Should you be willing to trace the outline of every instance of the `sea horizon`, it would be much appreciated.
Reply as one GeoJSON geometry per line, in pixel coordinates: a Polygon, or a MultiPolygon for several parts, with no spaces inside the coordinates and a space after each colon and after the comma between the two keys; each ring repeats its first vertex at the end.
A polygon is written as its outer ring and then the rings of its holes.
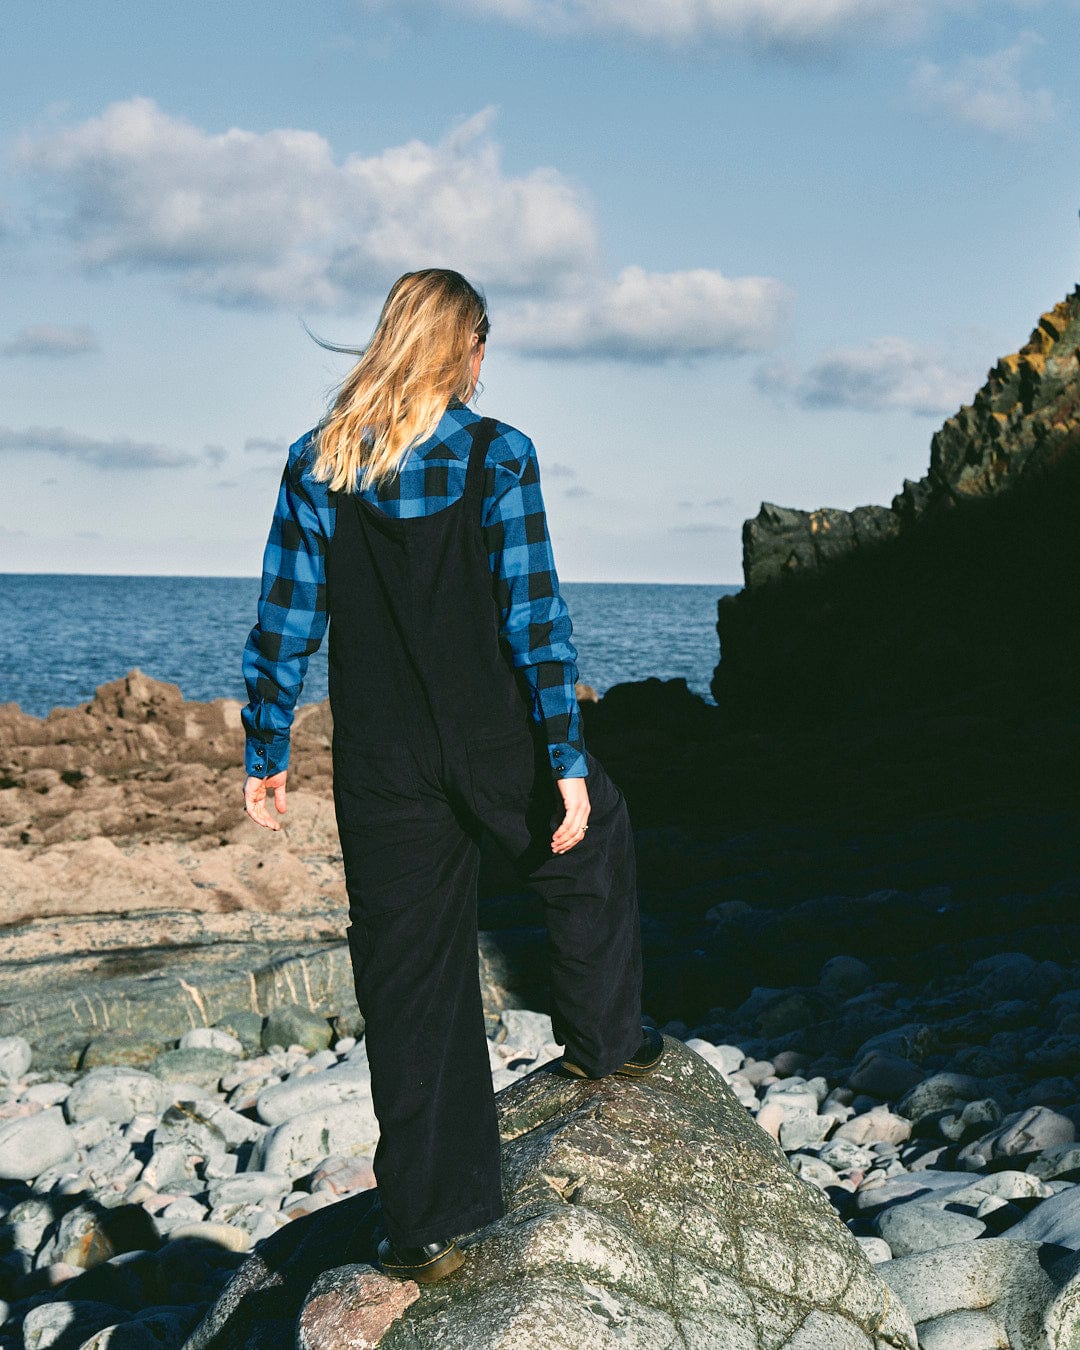
{"type": "MultiPolygon", "coordinates": [[[[184,580],[261,580],[261,573],[185,572],[173,572],[53,571],[49,570],[11,571],[0,568],[0,577],[24,578],[29,577],[81,577],[123,579],[133,577],[184,580]]],[[[743,589],[744,582],[729,582],[639,581],[628,580],[612,581],[598,581],[569,578],[560,575],[560,584],[600,586],[605,585],[696,586],[714,586],[728,591],[732,588],[736,591],[743,589]]]]}
{"type": "MultiPolygon", "coordinates": [[[[0,703],[16,703],[23,712],[43,718],[54,708],[78,706],[92,700],[96,689],[137,667],[150,677],[178,685],[186,698],[203,702],[222,697],[248,701],[240,662],[245,641],[257,618],[260,577],[162,573],[0,572],[0,620],[9,636],[14,658],[0,670],[0,703]]],[[[603,696],[613,685],[651,678],[684,678],[690,690],[712,704],[710,681],[720,657],[715,605],[722,595],[739,593],[743,586],[721,583],[560,581],[560,588],[570,610],[579,681],[603,696]]],[[[297,706],[327,698],[327,642],[310,659],[297,706]]]]}

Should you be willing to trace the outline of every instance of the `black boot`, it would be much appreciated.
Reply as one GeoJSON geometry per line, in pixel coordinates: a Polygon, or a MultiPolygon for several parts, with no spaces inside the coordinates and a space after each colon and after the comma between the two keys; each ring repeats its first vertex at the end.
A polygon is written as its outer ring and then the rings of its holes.
{"type": "MultiPolygon", "coordinates": [[[[660,1065],[664,1051],[663,1035],[654,1027],[643,1027],[644,1038],[637,1052],[620,1067],[615,1070],[613,1074],[630,1077],[642,1077],[651,1074],[660,1065]]],[[[585,1078],[591,1077],[578,1066],[568,1061],[564,1057],[561,1062],[562,1069],[573,1076],[585,1078]]]]}
{"type": "Polygon", "coordinates": [[[464,1262],[464,1255],[453,1240],[436,1241],[420,1246],[395,1247],[388,1236],[379,1243],[378,1255],[380,1266],[385,1273],[400,1279],[410,1279],[420,1283],[433,1283],[456,1271],[464,1262]]]}

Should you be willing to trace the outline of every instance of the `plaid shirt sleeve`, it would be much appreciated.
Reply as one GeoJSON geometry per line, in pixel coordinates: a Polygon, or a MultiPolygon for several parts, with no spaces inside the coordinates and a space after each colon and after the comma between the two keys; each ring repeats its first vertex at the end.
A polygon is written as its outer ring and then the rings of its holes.
{"type": "Polygon", "coordinates": [[[576,697],[577,651],[571,640],[572,625],[568,609],[560,593],[541,488],[539,466],[533,442],[507,426],[493,444],[486,475],[483,527],[492,570],[502,632],[514,666],[522,670],[533,693],[533,716],[545,729],[553,778],[588,777],[581,717],[576,697]]]}
{"type": "Polygon", "coordinates": [[[242,664],[249,702],[240,714],[246,734],[245,763],[246,773],[263,779],[288,768],[292,719],[310,658],[320,645],[327,626],[325,570],[326,545],[332,530],[324,492],[316,502],[311,485],[303,476],[310,433],[292,446],[282,477],[263,561],[258,621],[251,630],[244,648],[242,664]]]}

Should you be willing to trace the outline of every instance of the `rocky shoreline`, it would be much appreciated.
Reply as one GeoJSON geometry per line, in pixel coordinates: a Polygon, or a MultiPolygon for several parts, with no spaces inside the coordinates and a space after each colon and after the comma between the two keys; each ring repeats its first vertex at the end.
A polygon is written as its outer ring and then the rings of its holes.
{"type": "MultiPolygon", "coordinates": [[[[266,1283],[266,1239],[329,1205],[374,1197],[371,1156],[378,1137],[363,1039],[335,1036],[328,1018],[288,1007],[267,1018],[241,1013],[215,1027],[196,1027],[143,1068],[111,1063],[66,1073],[34,1071],[29,1046],[16,1036],[0,1043],[0,1204],[6,1253],[0,1257],[4,1344],[108,1346],[269,1344],[269,1328],[242,1301],[252,1299],[250,1251],[266,1283]]],[[[894,1295],[890,1327],[830,1303],[828,1271],[800,1270],[797,1299],[826,1317],[816,1334],[845,1340],[772,1338],[776,1346],[1067,1346],[1080,1331],[1080,1111],[1076,1090],[1080,1028],[1078,973],[1013,955],[977,964],[946,1000],[985,1044],[938,1064],[933,1027],[913,1020],[865,1038],[847,1075],[831,1074],[793,1049],[762,1054],[763,1038],[714,1043],[703,1028],[668,1027],[668,1060],[712,1081],[710,1090],[777,1144],[775,1159],[754,1156],[753,1184],[774,1187],[776,1161],[821,1193],[850,1236],[837,1251],[848,1284],[868,1264],[894,1295]],[[1023,1064],[1071,1069],[1024,1087],[1023,1064]],[[1025,1025],[1041,1001],[1048,1024],[1035,1035],[1025,1025]]],[[[309,1295],[275,1315],[275,1329],[312,1348],[376,1343],[362,1339],[334,1340],[341,1317],[384,1322],[380,1344],[497,1345],[461,1309],[477,1291],[461,1283],[445,1298],[410,1284],[404,1296],[372,1268],[374,1228],[356,1255],[375,1306],[357,1310],[354,1278],[322,1281],[318,1317],[309,1295]],[[434,1338],[447,1319],[458,1339],[434,1338]]],[[[654,1114],[644,1138],[681,1130],[678,1115],[651,1082],[573,1086],[547,1072],[560,1053],[545,1014],[505,1008],[493,1022],[489,1049],[503,1116],[527,1079],[560,1093],[560,1110],[527,1128],[567,1126],[589,1096],[645,1095],[654,1114]]],[[[586,1196],[563,1195],[561,1279],[590,1279],[622,1308],[616,1319],[601,1297],[593,1328],[599,1343],[614,1324],[641,1322],[625,1345],[659,1344],[642,1275],[627,1282],[624,1251],[602,1244],[581,1254],[576,1244],[589,1227],[596,1169],[609,1155],[595,1134],[575,1155],[576,1176],[593,1179],[586,1196]]],[[[884,1007],[906,1004],[852,957],[827,961],[817,986],[851,1024],[876,1025],[884,1007]]],[[[792,991],[758,990],[741,1011],[743,1023],[776,1029],[792,1016],[792,991]]],[[[721,1301],[689,1306],[697,1318],[699,1344],[741,1345],[721,1301]]],[[[737,1196],[726,1192],[701,1216],[707,1246],[729,1230],[737,1196]]],[[[621,1222],[642,1243],[679,1248],[671,1217],[656,1230],[624,1213],[621,1222]]],[[[688,1185],[704,1164],[687,1137],[682,1159],[671,1150],[664,1163],[688,1185]]],[[[760,1277],[775,1294],[784,1288],[775,1252],[759,1255],[760,1277]]],[[[519,1252],[527,1276],[552,1273],[552,1252],[519,1252]]],[[[776,1244],[800,1210],[793,1198],[773,1237],[776,1244]]],[[[516,1207],[495,1229],[510,1231],[523,1220],[516,1207]]],[[[560,1315],[549,1312],[548,1336],[560,1334],[560,1315]]],[[[497,1242],[499,1234],[485,1229],[473,1243],[497,1242]]],[[[656,1162],[639,1179],[646,1196],[656,1162]]],[[[718,1142],[734,1135],[728,1118],[718,1142]]]]}
{"type": "MultiPolygon", "coordinates": [[[[286,829],[274,838],[228,819],[239,745],[161,731],[217,715],[134,672],[94,700],[100,708],[122,698],[129,717],[92,728],[82,750],[96,799],[118,857],[111,913],[74,894],[69,912],[9,923],[0,957],[0,1292],[4,1346],[267,1345],[267,1325],[244,1329],[269,1279],[266,1254],[317,1220],[359,1233],[346,1268],[342,1232],[317,1229],[305,1286],[281,1295],[272,1332],[310,1346],[361,1345],[374,1324],[383,1344],[481,1345],[470,1283],[457,1299],[388,1285],[372,1266],[379,1216],[369,1163],[377,1136],[342,928],[344,902],[332,831],[324,706],[306,712],[309,736],[286,829]],[[215,833],[190,828],[182,792],[164,820],[139,810],[143,783],[184,782],[190,765],[199,803],[221,823],[215,833]],[[268,876],[284,902],[264,913],[238,859],[248,873],[304,871],[296,890],[268,876]],[[156,908],[125,869],[158,860],[165,879],[156,908]],[[158,723],[153,756],[127,725],[150,709],[158,723]],[[167,890],[176,877],[217,880],[179,893],[201,904],[179,909],[167,890]],[[122,794],[130,809],[109,815],[108,794],[122,794]],[[352,1340],[333,1339],[343,1319],[359,1328],[352,1340]]],[[[1068,1346],[1080,1294],[1072,1256],[1080,1251],[1080,955],[1076,950],[1077,840],[1069,811],[1023,801],[1009,812],[868,816],[839,829],[833,802],[792,821],[702,825],[663,818],[641,791],[631,802],[639,864],[650,1014],[726,1102],[722,1128],[730,1133],[733,1104],[780,1148],[786,1169],[822,1195],[850,1241],[840,1252],[846,1278],[883,1281],[902,1320],[887,1334],[839,1313],[805,1267],[793,1278],[826,1320],[804,1341],[779,1311],[773,1345],[1068,1346]]],[[[540,915],[531,897],[514,891],[499,856],[485,854],[481,902],[484,995],[495,1084],[505,1113],[526,1079],[550,1092],[555,1047],[545,1015],[540,915]]],[[[603,1243],[579,1261],[567,1236],[598,1222],[604,1186],[595,1205],[558,1199],[564,1259],[517,1242],[530,1206],[511,1186],[505,1229],[468,1236],[470,1246],[509,1241],[523,1276],[597,1289],[588,1334],[650,1347],[664,1316],[603,1243]]],[[[71,754],[72,730],[106,717],[93,707],[56,716],[58,748],[37,727],[5,762],[5,854],[47,875],[99,877],[87,863],[77,811],[56,812],[36,759],[71,754]],[[47,841],[45,820],[66,820],[67,837],[47,841]]],[[[607,764],[666,733],[677,748],[685,690],[649,681],[583,705],[594,747],[607,764]]],[[[635,1240],[679,1252],[680,1279],[730,1279],[681,1248],[672,1216],[635,1240]]],[[[714,1320],[733,1295],[690,1304],[709,1344],[738,1346],[743,1331],[714,1320]]],[[[578,1125],[580,1100],[560,1100],[558,1111],[506,1143],[578,1125]]],[[[573,1153],[581,1177],[604,1171],[608,1126],[573,1153]]],[[[717,774],[752,782],[736,738],[713,732],[724,749],[717,774]]],[[[732,1223],[725,1191],[711,1204],[704,1243],[715,1248],[732,1223]]],[[[775,1261],[765,1261],[752,1308],[785,1286],[775,1261]]],[[[755,1154],[748,1184],[774,1191],[776,1162],[755,1154]]],[[[635,1085],[658,1117],[649,1128],[663,1135],[665,1098],[635,1085]]],[[[548,1306],[536,1326],[557,1346],[560,1317],[548,1306]]],[[[503,1308],[489,1344],[513,1326],[514,1308],[503,1308]]],[[[701,1158],[689,1147],[679,1164],[693,1177],[701,1158]]],[[[606,1084],[601,1102],[632,1089],[606,1084]]],[[[699,727],[716,713],[697,701],[699,727]]]]}
{"type": "Polygon", "coordinates": [[[573,1083],[554,1072],[540,905],[485,840],[479,894],[483,999],[504,1139],[505,1220],[462,1238],[470,1260],[449,1282],[424,1288],[387,1280],[372,1265],[381,1221],[370,1161],[378,1135],[344,936],[347,909],[332,803],[329,707],[309,704],[297,714],[286,828],[273,836],[242,818],[239,704],[193,702],[137,670],[100,688],[91,703],[40,719],[0,706],[0,1345],[85,1350],[260,1350],[272,1344],[507,1350],[518,1345],[817,1350],[1063,1350],[1080,1343],[1080,760],[1077,510],[1080,505],[1080,289],[1054,310],[934,440],[929,474],[886,507],[796,513],[768,504],[744,532],[745,592],[719,604],[723,654],[711,707],[677,681],[647,680],[579,694],[587,742],[625,793],[635,831],[649,1018],[666,1033],[665,1069],[653,1079],[573,1083]]]}

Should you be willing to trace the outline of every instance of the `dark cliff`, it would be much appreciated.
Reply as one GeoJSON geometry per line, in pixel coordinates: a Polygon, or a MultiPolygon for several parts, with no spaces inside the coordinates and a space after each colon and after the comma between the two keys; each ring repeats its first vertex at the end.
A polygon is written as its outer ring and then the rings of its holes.
{"type": "Polygon", "coordinates": [[[896,713],[943,702],[1024,701],[1028,713],[1042,706],[1051,717],[1076,706],[1080,654],[1080,287],[1041,318],[1026,345],[997,362],[981,390],[933,435],[928,473],[916,483],[907,479],[889,506],[801,511],[766,504],[743,528],[744,591],[719,601],[717,626],[723,656],[711,683],[723,720],[765,729],[896,713]]]}

